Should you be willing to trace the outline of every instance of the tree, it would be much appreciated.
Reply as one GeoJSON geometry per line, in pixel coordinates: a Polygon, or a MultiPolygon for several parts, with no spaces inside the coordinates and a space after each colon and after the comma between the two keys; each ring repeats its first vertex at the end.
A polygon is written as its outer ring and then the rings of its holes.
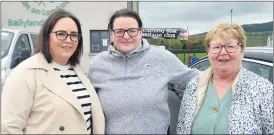
{"type": "Polygon", "coordinates": [[[203,46],[202,47],[204,46],[204,41],[203,40],[199,40],[199,46],[203,46]]]}
{"type": "Polygon", "coordinates": [[[181,49],[182,47],[182,45],[180,41],[178,40],[174,40],[174,49],[181,49]]]}
{"type": "Polygon", "coordinates": [[[188,45],[187,40],[181,40],[181,41],[182,48],[180,49],[187,49],[187,43],[188,45]]]}

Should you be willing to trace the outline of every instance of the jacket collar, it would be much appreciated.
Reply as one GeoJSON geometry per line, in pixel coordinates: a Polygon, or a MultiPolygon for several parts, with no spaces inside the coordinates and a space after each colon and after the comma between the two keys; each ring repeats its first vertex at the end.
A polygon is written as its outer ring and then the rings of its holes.
{"type": "Polygon", "coordinates": [[[34,62],[31,64],[30,64],[28,68],[35,69],[43,69],[47,71],[50,69],[49,63],[48,63],[46,59],[42,53],[38,53],[32,56],[35,62],[34,62]]]}
{"type": "Polygon", "coordinates": [[[110,43],[108,47],[108,49],[111,55],[118,57],[131,57],[135,56],[139,52],[143,51],[149,48],[150,46],[147,40],[145,39],[141,39],[141,41],[139,45],[133,50],[132,51],[127,53],[123,53],[118,50],[117,49],[114,44],[115,43],[111,42],[110,43]]]}
{"type": "MultiPolygon", "coordinates": [[[[48,62],[47,61],[45,57],[42,53],[38,53],[33,56],[34,61],[37,61],[32,63],[33,64],[30,64],[28,68],[33,69],[43,69],[47,71],[50,71],[52,68],[48,62]]],[[[75,70],[76,69],[81,70],[79,69],[80,67],[76,65],[77,66],[71,67],[75,70]]]]}
{"type": "MultiPolygon", "coordinates": [[[[199,76],[198,83],[197,94],[196,111],[197,113],[202,103],[205,96],[208,85],[211,78],[213,74],[212,67],[211,67],[206,70],[202,72],[201,71],[199,76]]],[[[237,89],[236,86],[239,80],[239,77],[242,70],[243,69],[241,65],[241,67],[239,71],[238,71],[236,76],[232,84],[232,92],[233,94],[236,93],[237,89]]]]}
{"type": "MultiPolygon", "coordinates": [[[[34,62],[33,61],[31,65],[30,63],[28,68],[37,70],[37,77],[42,79],[42,84],[50,91],[61,98],[69,103],[81,114],[82,118],[84,118],[84,114],[77,98],[73,93],[71,89],[62,79],[59,75],[47,61],[42,53],[37,53],[39,54],[35,54],[32,58],[34,62]],[[46,74],[40,74],[39,70],[41,69],[46,71],[46,74]]],[[[93,94],[91,95],[96,94],[92,92],[93,88],[88,79],[82,71],[80,67],[79,66],[76,66],[72,67],[79,79],[90,94],[92,93],[93,94]]],[[[94,99],[90,98],[92,99],[90,100],[95,102],[94,99]]]]}
{"type": "MultiPolygon", "coordinates": [[[[202,88],[206,87],[207,88],[209,82],[213,74],[212,67],[209,68],[203,72],[200,73],[199,78],[199,86],[197,87],[204,87],[202,88]]],[[[241,65],[239,72],[238,70],[234,80],[232,84],[232,92],[235,93],[237,89],[236,90],[236,85],[239,80],[240,71],[242,70],[242,66],[241,65]]]]}

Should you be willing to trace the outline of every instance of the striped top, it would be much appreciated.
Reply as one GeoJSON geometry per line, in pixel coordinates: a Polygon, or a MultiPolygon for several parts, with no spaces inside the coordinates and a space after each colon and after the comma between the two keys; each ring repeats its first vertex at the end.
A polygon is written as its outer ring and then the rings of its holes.
{"type": "Polygon", "coordinates": [[[53,68],[56,71],[60,74],[60,76],[72,90],[74,94],[77,98],[82,107],[84,114],[84,118],[86,122],[88,133],[92,133],[92,125],[91,108],[91,104],[90,95],[74,71],[73,68],[70,67],[70,65],[65,65],[67,66],[60,65],[54,62],[52,62],[53,68]]]}

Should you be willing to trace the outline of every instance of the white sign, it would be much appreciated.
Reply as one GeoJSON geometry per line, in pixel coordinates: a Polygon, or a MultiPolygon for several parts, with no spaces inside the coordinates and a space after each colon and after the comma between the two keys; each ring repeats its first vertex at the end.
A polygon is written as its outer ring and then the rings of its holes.
{"type": "Polygon", "coordinates": [[[143,38],[147,38],[162,39],[173,39],[188,40],[188,29],[180,28],[144,28],[143,34],[143,38]]]}
{"type": "Polygon", "coordinates": [[[108,44],[108,39],[102,39],[102,44],[103,46],[107,46],[108,44]]]}

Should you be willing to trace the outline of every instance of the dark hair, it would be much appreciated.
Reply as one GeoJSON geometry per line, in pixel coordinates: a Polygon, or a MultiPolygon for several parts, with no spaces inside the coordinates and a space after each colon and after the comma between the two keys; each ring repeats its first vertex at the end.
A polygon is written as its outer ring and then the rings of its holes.
{"type": "Polygon", "coordinates": [[[49,38],[52,30],[55,25],[59,19],[64,18],[70,18],[76,23],[80,37],[79,42],[78,40],[78,45],[75,52],[74,53],[69,59],[68,63],[73,66],[74,66],[77,64],[79,64],[81,55],[83,51],[83,41],[82,36],[81,25],[77,17],[72,14],[69,12],[62,9],[57,9],[57,10],[48,16],[40,30],[37,43],[34,54],[41,52],[45,57],[48,63],[51,63],[52,61],[52,57],[50,53],[49,44],[49,38]]]}
{"type": "Polygon", "coordinates": [[[122,9],[117,11],[110,17],[109,21],[108,28],[109,29],[113,30],[113,24],[115,19],[119,17],[131,17],[135,19],[136,19],[137,23],[138,21],[138,26],[139,28],[143,27],[143,24],[140,17],[138,13],[132,10],[128,9],[122,9]]]}

